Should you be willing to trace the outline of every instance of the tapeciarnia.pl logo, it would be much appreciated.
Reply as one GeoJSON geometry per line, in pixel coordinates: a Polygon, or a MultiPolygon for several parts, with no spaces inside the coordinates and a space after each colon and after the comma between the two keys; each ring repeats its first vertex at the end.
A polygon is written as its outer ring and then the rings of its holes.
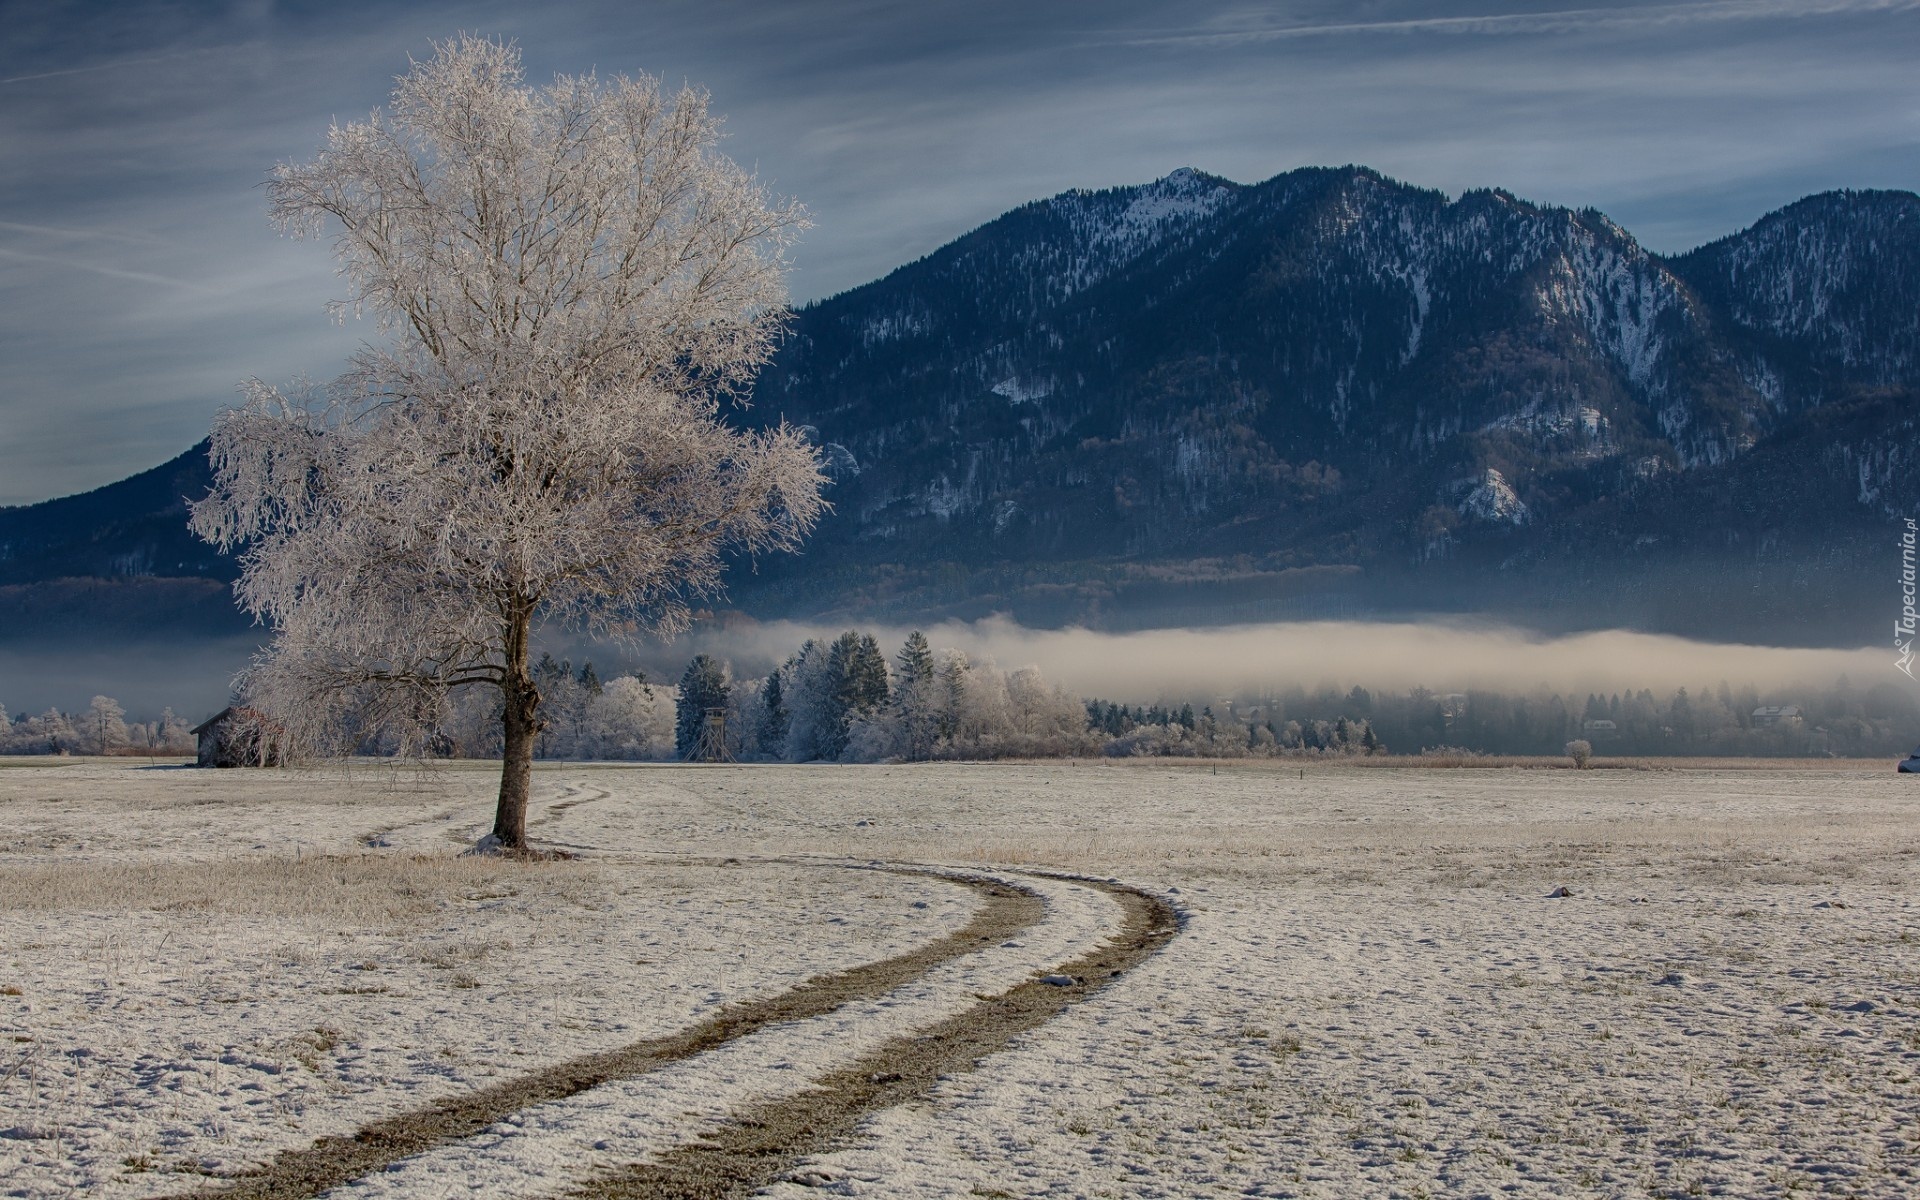
{"type": "Polygon", "coordinates": [[[1895,666],[1913,680],[1914,674],[1916,623],[1916,519],[1907,517],[1901,539],[1902,570],[1900,575],[1902,599],[1900,616],[1895,623],[1895,647],[1898,655],[1895,666]]]}

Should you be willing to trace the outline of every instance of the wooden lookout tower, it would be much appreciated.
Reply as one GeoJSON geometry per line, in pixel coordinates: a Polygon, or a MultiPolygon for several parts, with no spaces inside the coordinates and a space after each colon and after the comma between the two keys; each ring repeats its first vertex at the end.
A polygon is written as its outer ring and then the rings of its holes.
{"type": "Polygon", "coordinates": [[[726,733],[726,709],[722,707],[706,707],[698,738],[693,746],[688,760],[695,762],[731,762],[736,761],[727,749],[726,733]]]}

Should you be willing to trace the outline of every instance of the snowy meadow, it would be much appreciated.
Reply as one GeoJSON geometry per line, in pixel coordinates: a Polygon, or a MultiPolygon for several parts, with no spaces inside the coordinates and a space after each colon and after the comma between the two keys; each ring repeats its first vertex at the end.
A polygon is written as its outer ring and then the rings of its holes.
{"type": "Polygon", "coordinates": [[[0,774],[0,1051],[0,1195],[306,1194],[272,1167],[321,1140],[492,1095],[469,1129],[423,1136],[332,1189],[345,1196],[661,1194],[665,1168],[763,1118],[839,1100],[862,1079],[891,1088],[834,1137],[792,1134],[768,1180],[773,1195],[979,1196],[1910,1195],[1920,1184],[1920,845],[1912,784],[1876,763],[1615,771],[1371,769],[1290,761],[698,766],[543,764],[535,770],[529,833],[575,857],[545,864],[460,856],[486,828],[496,775],[487,763],[413,771],[202,771],[114,759],[9,760],[0,774]],[[1040,1018],[925,1078],[888,1055],[986,1025],[1051,979],[1040,1018]],[[1139,931],[1113,879],[1170,905],[1178,927],[1096,980],[1084,963],[1139,931]],[[613,1063],[591,1087],[546,1086],[586,1061],[613,1063]]]}

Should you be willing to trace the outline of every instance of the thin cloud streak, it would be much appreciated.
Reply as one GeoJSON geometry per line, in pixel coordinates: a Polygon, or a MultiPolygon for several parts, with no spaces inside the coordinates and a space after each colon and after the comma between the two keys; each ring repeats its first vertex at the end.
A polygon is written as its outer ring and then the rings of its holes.
{"type": "Polygon", "coordinates": [[[219,53],[232,48],[226,47],[209,47],[200,49],[156,56],[129,58],[95,64],[0,78],[0,86],[67,77],[112,70],[123,70],[130,67],[170,62],[210,54],[219,53]]]}
{"type": "Polygon", "coordinates": [[[1169,33],[1086,43],[1090,46],[1234,46],[1286,40],[1364,35],[1430,33],[1453,35],[1545,35],[1658,28],[1711,23],[1817,19],[1823,17],[1908,11],[1920,6],[1915,0],[1830,0],[1826,3],[1764,3],[1753,0],[1723,0],[1709,3],[1621,8],[1581,8],[1542,13],[1511,13],[1293,25],[1255,29],[1169,33]]]}
{"type": "Polygon", "coordinates": [[[146,246],[160,246],[169,244],[165,239],[149,234],[126,233],[108,229],[60,227],[0,220],[0,231],[12,232],[82,241],[117,241],[146,246]]]}
{"type": "Polygon", "coordinates": [[[20,261],[43,263],[111,278],[150,283],[184,290],[197,294],[210,296],[218,294],[213,289],[175,278],[126,269],[98,265],[70,258],[24,252],[0,247],[0,256],[20,261]]]}

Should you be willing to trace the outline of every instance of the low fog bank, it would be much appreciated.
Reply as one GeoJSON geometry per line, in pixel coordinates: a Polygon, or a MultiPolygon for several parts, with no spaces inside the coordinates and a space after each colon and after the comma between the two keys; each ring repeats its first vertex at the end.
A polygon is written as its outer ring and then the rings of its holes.
{"type": "MultiPolygon", "coordinates": [[[[1513,627],[1462,622],[1383,623],[1305,622],[1108,633],[1078,629],[1030,629],[1002,619],[923,626],[933,647],[951,647],[1008,669],[1035,664],[1049,679],[1081,695],[1136,703],[1253,694],[1287,686],[1359,685],[1378,691],[1423,686],[1438,692],[1484,689],[1519,692],[1542,686],[1569,693],[1750,684],[1762,690],[1831,685],[1843,673],[1859,686],[1889,683],[1920,691],[1895,669],[1890,649],[1832,650],[1720,644],[1617,630],[1548,637],[1513,627]]],[[[231,679],[255,650],[252,636],[233,639],[34,649],[0,646],[0,704],[13,716],[47,710],[84,711],[95,694],[112,695],[134,716],[149,717],[167,706],[196,721],[225,705],[231,679]]],[[[788,659],[809,637],[831,639],[847,626],[737,620],[703,624],[672,642],[632,649],[549,638],[552,654],[595,663],[603,676],[638,668],[659,682],[674,682],[692,656],[703,652],[731,661],[737,677],[761,676],[788,659]]],[[[911,627],[864,625],[891,657],[911,627]]]]}
{"type": "MultiPolygon", "coordinates": [[[[1038,665],[1049,679],[1083,695],[1138,702],[1246,694],[1287,686],[1360,685],[1379,691],[1423,686],[1438,692],[1480,689],[1520,692],[1540,686],[1571,693],[1688,687],[1725,682],[1765,689],[1830,685],[1844,673],[1856,684],[1912,684],[1895,670],[1892,651],[1789,648],[1714,643],[1617,630],[1551,637],[1509,626],[1467,622],[1376,623],[1325,621],[1107,633],[1082,629],[1031,630],[1001,618],[969,623],[951,622],[922,627],[933,646],[956,648],[1005,668],[1038,665]]],[[[704,652],[733,661],[737,676],[761,675],[781,662],[810,637],[831,639],[846,626],[772,621],[703,627],[665,647],[651,648],[633,660],[655,677],[670,683],[693,654],[704,652]]],[[[910,627],[860,625],[893,651],[910,627]]]]}

